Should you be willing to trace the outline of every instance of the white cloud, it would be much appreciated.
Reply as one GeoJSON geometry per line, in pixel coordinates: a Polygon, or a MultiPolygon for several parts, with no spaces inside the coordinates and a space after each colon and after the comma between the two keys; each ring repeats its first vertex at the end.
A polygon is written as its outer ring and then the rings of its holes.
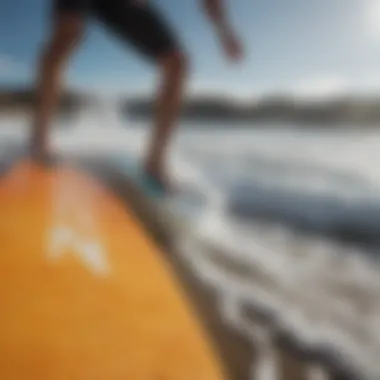
{"type": "Polygon", "coordinates": [[[21,67],[20,63],[13,58],[12,56],[3,54],[0,54],[0,77],[3,78],[12,77],[20,73],[21,67]]]}
{"type": "Polygon", "coordinates": [[[125,82],[119,81],[118,83],[107,81],[92,84],[84,83],[74,83],[69,86],[72,90],[86,93],[90,93],[96,96],[103,96],[108,97],[124,95],[143,96],[148,96],[154,94],[156,88],[155,83],[151,83],[147,81],[142,81],[138,84],[131,85],[127,81],[125,82]]]}
{"type": "Polygon", "coordinates": [[[204,93],[209,94],[214,94],[222,96],[233,96],[234,98],[243,100],[251,98],[255,93],[255,89],[254,84],[250,81],[246,83],[237,82],[233,83],[225,81],[211,80],[190,80],[188,86],[187,93],[191,95],[194,94],[200,94],[204,93]]]}
{"type": "Polygon", "coordinates": [[[363,19],[365,31],[371,36],[378,37],[380,38],[380,0],[367,0],[363,2],[364,8],[364,17],[363,19]]]}
{"type": "Polygon", "coordinates": [[[318,99],[331,97],[343,94],[348,90],[348,84],[346,80],[337,76],[317,76],[312,78],[303,80],[298,83],[291,91],[293,95],[297,97],[310,98],[318,99]]]}
{"type": "Polygon", "coordinates": [[[358,94],[370,95],[373,94],[380,94],[380,74],[376,72],[366,72],[366,76],[362,77],[360,81],[352,84],[351,89],[351,93],[358,94]]]}
{"type": "Polygon", "coordinates": [[[328,76],[317,76],[307,79],[302,80],[289,91],[294,97],[303,99],[322,100],[341,95],[355,95],[359,96],[363,95],[380,94],[380,75],[376,73],[368,73],[368,75],[357,80],[356,81],[351,78],[346,78],[332,75],[328,76]]]}
{"type": "MultiPolygon", "coordinates": [[[[223,97],[233,98],[241,102],[247,101],[251,102],[255,99],[278,94],[289,95],[304,100],[323,100],[337,96],[348,94],[359,95],[376,94],[380,93],[380,76],[376,73],[370,73],[356,81],[352,78],[347,78],[329,73],[318,73],[309,77],[301,78],[294,83],[281,83],[277,86],[261,84],[259,85],[253,81],[248,81],[244,83],[238,82],[232,83],[228,81],[198,79],[191,78],[186,87],[186,94],[191,96],[201,94],[217,95],[223,97]]],[[[109,96],[114,95],[147,96],[154,96],[157,92],[158,81],[143,80],[132,85],[129,83],[111,83],[107,82],[94,85],[85,84],[77,85],[73,88],[80,91],[89,92],[95,95],[109,96]]]]}

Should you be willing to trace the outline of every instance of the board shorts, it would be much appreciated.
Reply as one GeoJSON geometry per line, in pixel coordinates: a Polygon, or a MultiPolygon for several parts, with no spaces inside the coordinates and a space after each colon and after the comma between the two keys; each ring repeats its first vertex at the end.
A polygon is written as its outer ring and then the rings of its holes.
{"type": "Polygon", "coordinates": [[[158,10],[154,8],[150,2],[146,0],[54,0],[54,10],[55,15],[65,13],[74,13],[84,17],[89,16],[93,16],[100,21],[113,33],[120,37],[123,41],[131,44],[141,53],[149,59],[156,60],[169,53],[181,51],[178,41],[176,39],[175,34],[158,10]]]}

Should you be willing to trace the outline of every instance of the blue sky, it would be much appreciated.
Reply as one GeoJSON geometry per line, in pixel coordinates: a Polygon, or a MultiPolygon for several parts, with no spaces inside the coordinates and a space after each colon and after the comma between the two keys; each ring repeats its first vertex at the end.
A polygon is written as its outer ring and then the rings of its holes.
{"type": "MultiPolygon", "coordinates": [[[[277,91],[289,91],[300,94],[322,94],[343,91],[380,92],[380,0],[225,0],[232,21],[243,40],[247,55],[245,61],[237,66],[231,66],[220,53],[218,43],[207,21],[200,11],[201,0],[152,0],[164,12],[189,52],[192,64],[192,72],[189,89],[199,91],[208,90],[250,96],[277,91]]],[[[120,92],[149,91],[154,88],[156,78],[154,69],[132,50],[105,32],[100,24],[89,22],[85,39],[72,58],[67,73],[67,81],[70,86],[120,92]]],[[[32,83],[34,79],[36,59],[48,28],[49,0],[12,0],[0,2],[0,85],[32,83]]]]}

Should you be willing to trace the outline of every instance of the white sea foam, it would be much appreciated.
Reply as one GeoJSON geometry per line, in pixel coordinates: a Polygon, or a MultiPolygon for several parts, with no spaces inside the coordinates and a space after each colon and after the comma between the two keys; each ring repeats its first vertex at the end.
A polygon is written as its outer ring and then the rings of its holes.
{"type": "MultiPolygon", "coordinates": [[[[380,132],[299,131],[288,128],[264,130],[226,130],[195,128],[179,132],[170,164],[177,179],[192,189],[190,207],[195,211],[192,216],[194,235],[184,235],[179,241],[185,259],[201,280],[218,291],[221,312],[228,324],[250,338],[253,344],[261,347],[261,366],[252,370],[252,379],[276,379],[276,366],[271,350],[272,336],[267,327],[253,325],[243,314],[243,307],[250,305],[271,311],[276,315],[275,325],[299,338],[308,348],[324,345],[341,353],[346,360],[373,379],[380,378],[380,331],[377,324],[380,319],[380,279],[378,263],[362,248],[337,242],[332,239],[313,236],[313,228],[344,222],[351,228],[374,229],[374,235],[380,217],[377,213],[380,178],[380,132]],[[298,233],[291,223],[296,217],[310,224],[309,235],[298,233]],[[238,200],[250,218],[241,219],[230,205],[238,200]],[[263,212],[270,210],[273,221],[265,222],[256,220],[255,213],[259,209],[263,212]],[[239,264],[248,273],[241,273],[226,262],[239,264]],[[286,196],[294,190],[298,195],[292,198],[286,196]],[[331,197],[337,202],[332,208],[331,197]]],[[[52,135],[52,145],[63,152],[99,153],[109,157],[122,166],[124,160],[140,158],[147,141],[147,128],[119,128],[120,120],[112,119],[112,113],[100,121],[99,116],[87,112],[77,123],[74,129],[55,130],[52,135]]],[[[0,156],[8,142],[24,142],[27,129],[27,120],[18,121],[10,116],[0,120],[0,156]]],[[[321,367],[310,367],[310,379],[324,379],[328,376],[321,367]]],[[[378,251],[375,245],[372,254],[378,251]]]]}

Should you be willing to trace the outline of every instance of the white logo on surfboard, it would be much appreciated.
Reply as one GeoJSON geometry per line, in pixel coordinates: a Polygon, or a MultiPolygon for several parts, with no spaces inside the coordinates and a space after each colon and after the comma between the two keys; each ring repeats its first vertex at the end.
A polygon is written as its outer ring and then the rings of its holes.
{"type": "Polygon", "coordinates": [[[78,259],[91,271],[95,274],[101,276],[107,275],[109,271],[109,265],[107,260],[107,256],[99,235],[96,223],[96,218],[91,212],[91,198],[88,194],[78,193],[80,188],[71,186],[70,181],[57,179],[52,192],[53,212],[52,229],[49,234],[48,239],[48,254],[50,259],[55,261],[60,259],[67,254],[75,254],[78,259]]]}
{"type": "Polygon", "coordinates": [[[104,249],[98,241],[91,239],[86,240],[81,236],[76,233],[73,229],[68,226],[63,225],[61,226],[55,226],[51,234],[51,238],[49,246],[49,257],[53,260],[57,260],[70,251],[75,253],[78,258],[94,273],[98,275],[104,275],[108,273],[108,266],[105,257],[104,249]]]}

